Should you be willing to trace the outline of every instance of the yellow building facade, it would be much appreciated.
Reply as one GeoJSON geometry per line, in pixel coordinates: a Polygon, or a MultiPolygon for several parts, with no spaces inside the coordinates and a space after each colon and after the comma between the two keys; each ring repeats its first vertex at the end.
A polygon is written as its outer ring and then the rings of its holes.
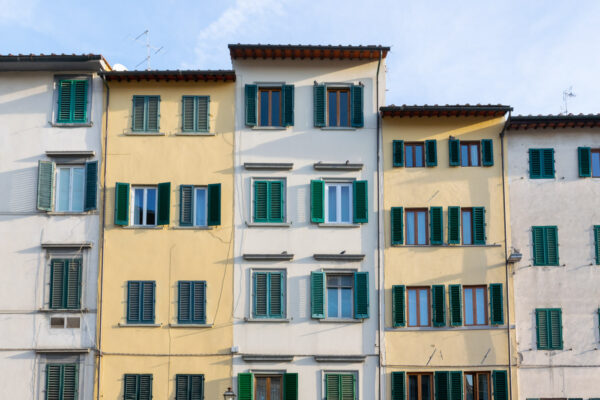
{"type": "Polygon", "coordinates": [[[393,399],[425,400],[434,399],[507,400],[511,391],[516,398],[516,361],[511,300],[506,247],[510,231],[505,201],[501,136],[509,107],[501,106],[391,106],[382,108],[382,139],[384,187],[383,215],[385,231],[384,259],[385,317],[384,329],[386,385],[387,397],[393,399]]]}
{"type": "Polygon", "coordinates": [[[99,399],[175,399],[219,398],[232,384],[232,293],[234,80],[234,71],[124,71],[103,74],[107,86],[108,106],[104,129],[105,205],[100,284],[98,345],[100,352],[97,371],[96,390],[99,399]]]}

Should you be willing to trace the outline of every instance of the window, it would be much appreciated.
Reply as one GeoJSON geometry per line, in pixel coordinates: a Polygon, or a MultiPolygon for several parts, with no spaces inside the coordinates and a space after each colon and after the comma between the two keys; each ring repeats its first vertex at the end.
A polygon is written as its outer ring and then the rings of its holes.
{"type": "Polygon", "coordinates": [[[284,318],[285,314],[285,271],[255,271],[253,274],[253,318],[284,318]]]}
{"type": "Polygon", "coordinates": [[[178,281],[178,323],[183,324],[206,324],[206,281],[178,281]]]}
{"type": "Polygon", "coordinates": [[[220,225],[221,219],[221,184],[210,184],[206,186],[180,185],[180,226],[191,226],[200,227],[220,225]]]}
{"type": "Polygon", "coordinates": [[[253,184],[254,188],[254,223],[283,223],[285,220],[285,180],[254,180],[253,184]]]}
{"type": "Polygon", "coordinates": [[[58,166],[56,175],[57,187],[55,210],[61,212],[82,212],[84,209],[84,195],[85,181],[84,166],[58,166]]]}
{"type": "Polygon", "coordinates": [[[130,191],[130,184],[126,183],[117,182],[115,189],[115,204],[114,221],[115,225],[127,226],[131,220],[133,226],[143,226],[168,225],[170,221],[170,203],[171,187],[169,182],[161,183],[156,186],[134,186],[130,191]],[[131,201],[133,207],[129,207],[131,201]]]}
{"type": "Polygon", "coordinates": [[[328,86],[322,84],[314,86],[314,125],[317,127],[363,127],[364,123],[363,106],[363,86],[359,85],[344,85],[328,86]]]}
{"type": "Polygon", "coordinates": [[[82,259],[51,259],[49,306],[50,309],[80,309],[82,270],[81,272],[82,259]]]}
{"type": "MultiPolygon", "coordinates": [[[[485,209],[482,207],[474,207],[472,208],[461,208],[461,223],[460,223],[462,230],[461,232],[463,245],[481,245],[485,244],[485,209]]],[[[453,221],[449,217],[449,232],[457,231],[453,221]]]]}
{"type": "Polygon", "coordinates": [[[466,400],[491,400],[490,383],[490,376],[488,372],[464,372],[465,386],[465,396],[466,400]]]}
{"type": "Polygon", "coordinates": [[[327,204],[326,211],[326,223],[352,223],[353,219],[352,214],[352,183],[331,183],[325,182],[325,203],[327,204]]]}
{"type": "Polygon", "coordinates": [[[411,245],[427,245],[427,209],[406,209],[406,244],[411,245]]]}
{"type": "Polygon", "coordinates": [[[327,400],[356,400],[356,378],[355,374],[339,373],[341,374],[325,373],[325,392],[327,400]]]}
{"type": "Polygon", "coordinates": [[[415,143],[409,143],[404,144],[405,150],[405,166],[410,168],[411,167],[424,167],[425,163],[425,147],[423,142],[415,143]]]}
{"type": "Polygon", "coordinates": [[[258,126],[282,126],[282,110],[281,106],[282,98],[281,87],[269,88],[260,87],[259,90],[258,100],[259,104],[259,117],[258,126]]]}
{"type": "Polygon", "coordinates": [[[175,400],[204,400],[204,375],[200,374],[176,374],[176,393],[175,400]]]}
{"type": "Polygon", "coordinates": [[[562,312],[560,308],[556,308],[552,309],[535,309],[537,336],[537,349],[542,350],[554,350],[563,348],[562,337],[562,312]]]}
{"type": "Polygon", "coordinates": [[[364,223],[368,222],[368,181],[340,182],[328,182],[321,180],[311,180],[311,221],[314,223],[334,223],[332,224],[364,223]]]}
{"type": "Polygon", "coordinates": [[[420,288],[407,288],[408,302],[408,327],[421,327],[430,326],[430,287],[422,287],[420,288]]]}
{"type": "Polygon", "coordinates": [[[554,158],[554,149],[529,149],[530,179],[547,179],[555,177],[554,158]]]}
{"type": "Polygon", "coordinates": [[[124,400],[152,400],[152,384],[153,378],[152,374],[124,374],[124,400]]]}
{"type": "Polygon", "coordinates": [[[493,141],[490,139],[483,139],[480,141],[462,141],[451,137],[449,140],[449,166],[461,166],[465,167],[474,166],[484,166],[486,167],[494,165],[493,148],[493,141]]]}
{"type": "Polygon", "coordinates": [[[255,400],[283,400],[283,377],[280,375],[255,375],[255,400]]]}
{"type": "Polygon", "coordinates": [[[327,274],[327,318],[353,318],[353,275],[339,275],[327,274]]]}
{"type": "Polygon", "coordinates": [[[128,281],[127,306],[127,323],[134,324],[153,324],[155,319],[155,281],[128,281]]]}
{"type": "Polygon", "coordinates": [[[559,266],[558,243],[558,235],[556,226],[532,226],[533,246],[533,255],[534,265],[539,266],[559,266]]]}
{"type": "Polygon", "coordinates": [[[132,130],[135,132],[159,132],[159,110],[160,96],[133,96],[132,130]]]}
{"type": "Polygon", "coordinates": [[[369,295],[368,272],[342,273],[329,273],[319,272],[311,272],[311,308],[312,318],[323,319],[323,318],[342,319],[352,318],[361,319],[369,317],[369,295]]]}
{"type": "Polygon", "coordinates": [[[342,88],[332,89],[328,88],[327,93],[328,98],[327,102],[328,110],[328,126],[333,127],[350,127],[350,90],[347,88],[342,88]]]}
{"type": "Polygon", "coordinates": [[[292,373],[275,374],[271,373],[257,374],[249,373],[238,373],[238,397],[240,400],[244,399],[267,400],[294,400],[298,399],[298,373],[292,373]]]}
{"type": "Polygon", "coordinates": [[[132,190],[133,201],[132,216],[133,225],[144,226],[152,226],[156,225],[157,203],[158,202],[157,195],[157,187],[134,187],[132,190]]]}
{"type": "Polygon", "coordinates": [[[183,132],[209,132],[209,110],[210,96],[182,96],[182,128],[183,132]]]}
{"type": "Polygon", "coordinates": [[[461,141],[460,144],[461,155],[460,156],[461,162],[461,166],[465,167],[468,166],[480,166],[480,142],[467,142],[461,141]]]}
{"type": "Polygon", "coordinates": [[[428,373],[408,373],[408,400],[433,400],[433,375],[428,373]]]}
{"type": "Polygon", "coordinates": [[[56,116],[56,122],[59,123],[71,124],[88,122],[88,79],[64,79],[58,81],[58,106],[56,116]]]}
{"type": "Polygon", "coordinates": [[[600,177],[600,149],[592,149],[591,152],[591,167],[592,177],[600,177]]]}
{"type": "Polygon", "coordinates": [[[483,325],[488,325],[487,312],[487,288],[484,286],[464,286],[464,318],[466,326],[483,325]]]}
{"type": "Polygon", "coordinates": [[[68,400],[77,399],[79,386],[78,375],[78,364],[46,364],[46,400],[68,400]]]}
{"type": "Polygon", "coordinates": [[[285,84],[281,85],[265,84],[266,85],[245,84],[245,113],[247,126],[274,127],[285,127],[294,125],[294,85],[289,85],[285,84]]]}
{"type": "Polygon", "coordinates": [[[38,172],[37,209],[45,211],[70,212],[80,212],[94,210],[97,208],[98,161],[88,162],[80,166],[70,165],[58,165],[51,161],[39,161],[38,172]]]}

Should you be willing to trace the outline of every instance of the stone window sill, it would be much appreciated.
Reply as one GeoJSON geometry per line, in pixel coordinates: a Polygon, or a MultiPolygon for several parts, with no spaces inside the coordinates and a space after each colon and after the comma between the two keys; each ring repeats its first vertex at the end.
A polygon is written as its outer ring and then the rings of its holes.
{"type": "Polygon", "coordinates": [[[118,326],[122,328],[137,327],[150,328],[161,327],[162,325],[162,323],[145,324],[137,323],[118,323],[118,326]]]}
{"type": "Polygon", "coordinates": [[[129,131],[131,132],[124,132],[124,135],[127,136],[163,136],[167,135],[163,132],[135,132],[129,131]]]}
{"type": "Polygon", "coordinates": [[[177,324],[170,324],[169,326],[172,328],[212,328],[213,326],[213,324],[181,324],[175,323],[177,324]]]}
{"type": "Polygon", "coordinates": [[[348,223],[350,224],[340,223],[319,223],[318,226],[321,227],[340,228],[360,228],[362,224],[348,223]]]}

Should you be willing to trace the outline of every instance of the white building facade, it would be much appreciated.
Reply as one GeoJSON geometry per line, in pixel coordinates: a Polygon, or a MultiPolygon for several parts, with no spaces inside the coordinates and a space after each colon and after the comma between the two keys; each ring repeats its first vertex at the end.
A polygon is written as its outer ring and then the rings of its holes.
{"type": "Polygon", "coordinates": [[[4,278],[0,283],[0,383],[3,398],[22,399],[92,399],[94,386],[99,232],[101,145],[103,107],[103,85],[96,72],[110,68],[100,55],[66,55],[12,56],[0,56],[0,193],[0,251],[2,258],[0,269],[4,278]]]}
{"type": "Polygon", "coordinates": [[[374,399],[379,398],[378,277],[378,209],[377,150],[378,106],[384,104],[385,82],[385,57],[389,49],[377,46],[365,47],[229,45],[236,76],[235,195],[234,314],[233,372],[238,400],[374,399]]]}
{"type": "Polygon", "coordinates": [[[522,253],[522,259],[514,265],[515,308],[517,336],[519,399],[556,398],[600,398],[600,327],[599,323],[600,307],[600,211],[598,199],[600,195],[600,116],[565,116],[511,117],[506,135],[508,139],[508,178],[510,194],[510,219],[513,253],[522,253]]]}

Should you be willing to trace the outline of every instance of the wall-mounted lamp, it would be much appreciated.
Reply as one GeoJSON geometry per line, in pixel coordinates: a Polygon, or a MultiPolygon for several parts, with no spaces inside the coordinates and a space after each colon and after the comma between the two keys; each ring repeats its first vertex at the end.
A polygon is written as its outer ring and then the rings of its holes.
{"type": "Polygon", "coordinates": [[[230,386],[225,393],[224,391],[223,397],[224,395],[224,400],[235,400],[236,396],[234,392],[232,390],[230,386]]]}
{"type": "Polygon", "coordinates": [[[514,250],[510,255],[508,258],[507,262],[510,263],[516,263],[522,260],[522,255],[518,250],[514,250]]]}

